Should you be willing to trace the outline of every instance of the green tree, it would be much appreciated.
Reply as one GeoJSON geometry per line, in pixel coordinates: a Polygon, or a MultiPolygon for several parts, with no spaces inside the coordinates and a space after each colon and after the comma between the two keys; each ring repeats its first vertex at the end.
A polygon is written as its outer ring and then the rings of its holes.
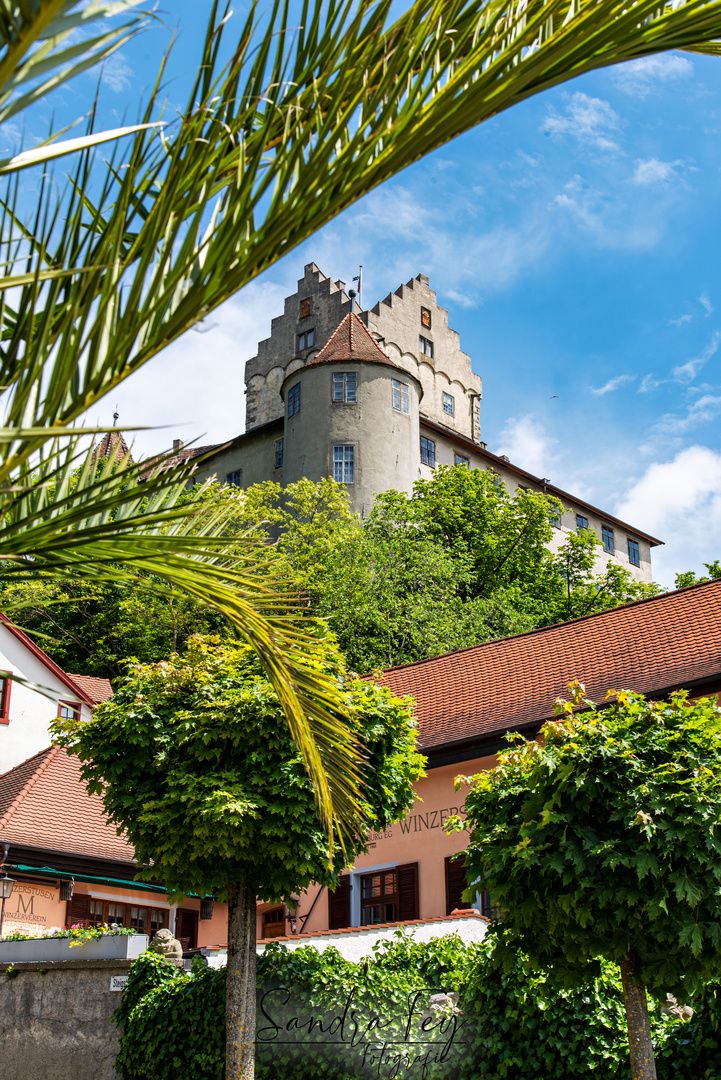
{"type": "Polygon", "coordinates": [[[326,642],[323,661],[338,686],[339,718],[351,717],[352,733],[364,755],[361,804],[355,821],[336,830],[333,845],[318,813],[312,785],[285,726],[279,699],[254,653],[244,645],[217,644],[199,637],[191,639],[186,653],[159,664],[139,667],[119,685],[113,700],[100,706],[89,723],[57,728],[57,740],[80,759],[89,790],[101,793],[109,819],[125,830],[146,877],[160,878],[175,899],[192,892],[228,901],[227,1028],[227,1078],[247,1078],[254,1074],[256,895],[271,902],[291,903],[291,895],[315,881],[333,888],[343,868],[364,850],[368,829],[382,829],[405,815],[414,800],[412,784],[422,773],[423,759],[415,749],[415,724],[407,705],[373,683],[348,678],[338,652],[326,642]]]}
{"type": "MultiPolygon", "coordinates": [[[[0,163],[9,183],[1,202],[5,253],[0,281],[0,380],[4,425],[0,433],[0,561],[22,576],[32,571],[48,580],[129,583],[138,570],[221,611],[257,650],[279,694],[287,719],[330,820],[358,797],[353,782],[358,766],[340,729],[330,732],[334,688],[306,661],[313,639],[289,616],[289,596],[273,594],[254,560],[228,552],[225,521],[218,515],[198,534],[193,503],[178,504],[188,473],[159,473],[140,501],[110,472],[85,465],[80,486],[69,492],[86,432],[79,419],[124,379],[247,283],[368,191],[460,133],[535,93],[596,68],[675,47],[715,53],[721,30],[721,0],[618,5],[615,0],[523,0],[417,0],[395,20],[388,0],[368,5],[346,0],[307,0],[298,16],[292,5],[275,2],[267,12],[253,3],[228,52],[229,10],[214,1],[187,103],[161,122],[160,79],[128,141],[116,142],[109,161],[95,162],[91,145],[119,133],[94,133],[92,116],[81,143],[63,139],[0,163]],[[31,200],[19,183],[20,170],[76,150],[83,147],[63,189],[44,173],[31,200]]],[[[0,0],[0,123],[112,50],[133,30],[132,3],[0,0]],[[95,33],[98,20],[119,11],[126,18],[117,34],[95,33]],[[69,37],[87,26],[89,35],[69,37]]]]}
{"type": "Polygon", "coordinates": [[[538,742],[524,742],[500,755],[498,767],[473,777],[465,803],[467,822],[454,821],[451,828],[469,828],[468,877],[472,889],[487,886],[503,911],[498,923],[510,959],[522,950],[538,969],[549,968],[559,982],[578,986],[598,974],[598,957],[618,963],[623,984],[633,1080],[656,1078],[645,990],[662,999],[669,992],[682,999],[721,973],[721,709],[710,698],[689,703],[687,691],[675,692],[667,702],[652,702],[627,691],[608,691],[614,700],[602,708],[587,699],[581,684],[570,684],[574,700],[556,702],[559,719],[544,726],[538,742]]]}
{"type": "Polygon", "coordinates": [[[684,588],[696,584],[703,583],[707,581],[721,578],[721,563],[718,559],[709,564],[703,563],[708,572],[708,576],[697,576],[694,571],[683,572],[676,575],[675,580],[675,588],[684,588]]]}

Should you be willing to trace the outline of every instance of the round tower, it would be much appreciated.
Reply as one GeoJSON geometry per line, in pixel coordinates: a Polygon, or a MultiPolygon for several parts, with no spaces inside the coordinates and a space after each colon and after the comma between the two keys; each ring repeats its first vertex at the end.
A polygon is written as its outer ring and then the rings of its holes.
{"type": "Polygon", "coordinates": [[[392,488],[409,491],[419,475],[419,405],[423,392],[420,382],[412,373],[391,360],[355,313],[348,313],[319,353],[311,361],[285,378],[281,388],[285,417],[283,485],[308,477],[315,481],[329,475],[345,485],[353,508],[363,517],[370,513],[375,494],[392,488]]]}

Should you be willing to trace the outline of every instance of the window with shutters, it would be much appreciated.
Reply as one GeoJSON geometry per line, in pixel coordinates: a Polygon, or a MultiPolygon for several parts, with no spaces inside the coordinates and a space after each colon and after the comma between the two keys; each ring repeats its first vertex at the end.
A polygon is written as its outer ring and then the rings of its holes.
{"type": "Polygon", "coordinates": [[[394,869],[361,876],[361,926],[384,923],[398,922],[399,899],[398,892],[398,871],[394,869]]]}
{"type": "Polygon", "coordinates": [[[461,910],[470,906],[463,900],[462,893],[467,887],[467,881],[464,857],[445,857],[446,911],[446,915],[451,915],[454,910],[461,910]]]}
{"type": "Polygon", "coordinates": [[[10,721],[10,700],[12,685],[12,680],[8,677],[12,672],[0,673],[0,724],[8,725],[10,721]]]}
{"type": "Polygon", "coordinates": [[[75,894],[67,904],[66,925],[73,926],[117,925],[136,928],[140,933],[148,933],[152,936],[156,931],[168,926],[169,910],[143,907],[91,897],[86,894],[75,894]]]}
{"type": "Polygon", "coordinates": [[[350,875],[344,875],[335,890],[328,892],[329,900],[329,930],[344,929],[350,927],[350,875]]]}
{"type": "Polygon", "coordinates": [[[398,877],[398,921],[410,921],[419,918],[418,881],[418,863],[400,865],[397,869],[398,877]]]}

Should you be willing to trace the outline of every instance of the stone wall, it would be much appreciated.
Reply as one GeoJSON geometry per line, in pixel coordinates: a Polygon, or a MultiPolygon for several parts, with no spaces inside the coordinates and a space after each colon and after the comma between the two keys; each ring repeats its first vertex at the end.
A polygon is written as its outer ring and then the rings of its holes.
{"type": "Polygon", "coordinates": [[[47,1080],[51,1077],[66,1077],[70,1080],[118,1080],[113,1064],[119,1051],[119,1029],[110,1017],[121,1001],[121,992],[110,989],[112,977],[128,975],[131,961],[72,961],[15,964],[17,976],[7,978],[8,964],[0,964],[0,1076],[5,1080],[47,1080]]]}

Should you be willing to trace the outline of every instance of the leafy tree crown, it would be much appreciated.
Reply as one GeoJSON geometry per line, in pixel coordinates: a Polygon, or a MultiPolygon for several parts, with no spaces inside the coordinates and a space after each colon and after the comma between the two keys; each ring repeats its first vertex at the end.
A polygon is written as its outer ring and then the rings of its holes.
{"type": "Polygon", "coordinates": [[[168,662],[138,666],[120,684],[113,699],[98,706],[90,723],[57,725],[56,738],[69,752],[78,756],[89,791],[101,793],[110,820],[126,833],[146,876],[162,880],[172,896],[211,893],[222,898],[228,881],[243,878],[258,895],[275,903],[315,881],[333,887],[345,863],[364,851],[368,828],[382,829],[406,813],[413,801],[412,783],[422,774],[423,759],[415,748],[415,723],[407,705],[376,684],[347,677],[335,648],[327,646],[327,664],[336,670],[346,711],[366,754],[363,794],[364,821],[356,835],[344,838],[345,853],[338,842],[330,853],[328,833],[318,818],[313,787],[290,735],[277,697],[255,654],[248,647],[195,636],[183,655],[174,654],[168,662]]]}
{"type": "Polygon", "coordinates": [[[618,962],[629,950],[636,950],[645,983],[653,993],[684,995],[721,972],[721,709],[710,698],[691,702],[685,690],[672,694],[667,702],[652,702],[635,693],[609,690],[614,702],[601,709],[585,698],[581,684],[572,684],[574,701],[556,703],[560,718],[544,725],[540,742],[525,742],[500,754],[498,768],[474,776],[465,804],[471,835],[467,858],[471,883],[485,882],[503,910],[501,921],[509,954],[522,948],[537,965],[550,966],[562,982],[583,981],[595,973],[593,958],[602,957],[618,962]]]}

